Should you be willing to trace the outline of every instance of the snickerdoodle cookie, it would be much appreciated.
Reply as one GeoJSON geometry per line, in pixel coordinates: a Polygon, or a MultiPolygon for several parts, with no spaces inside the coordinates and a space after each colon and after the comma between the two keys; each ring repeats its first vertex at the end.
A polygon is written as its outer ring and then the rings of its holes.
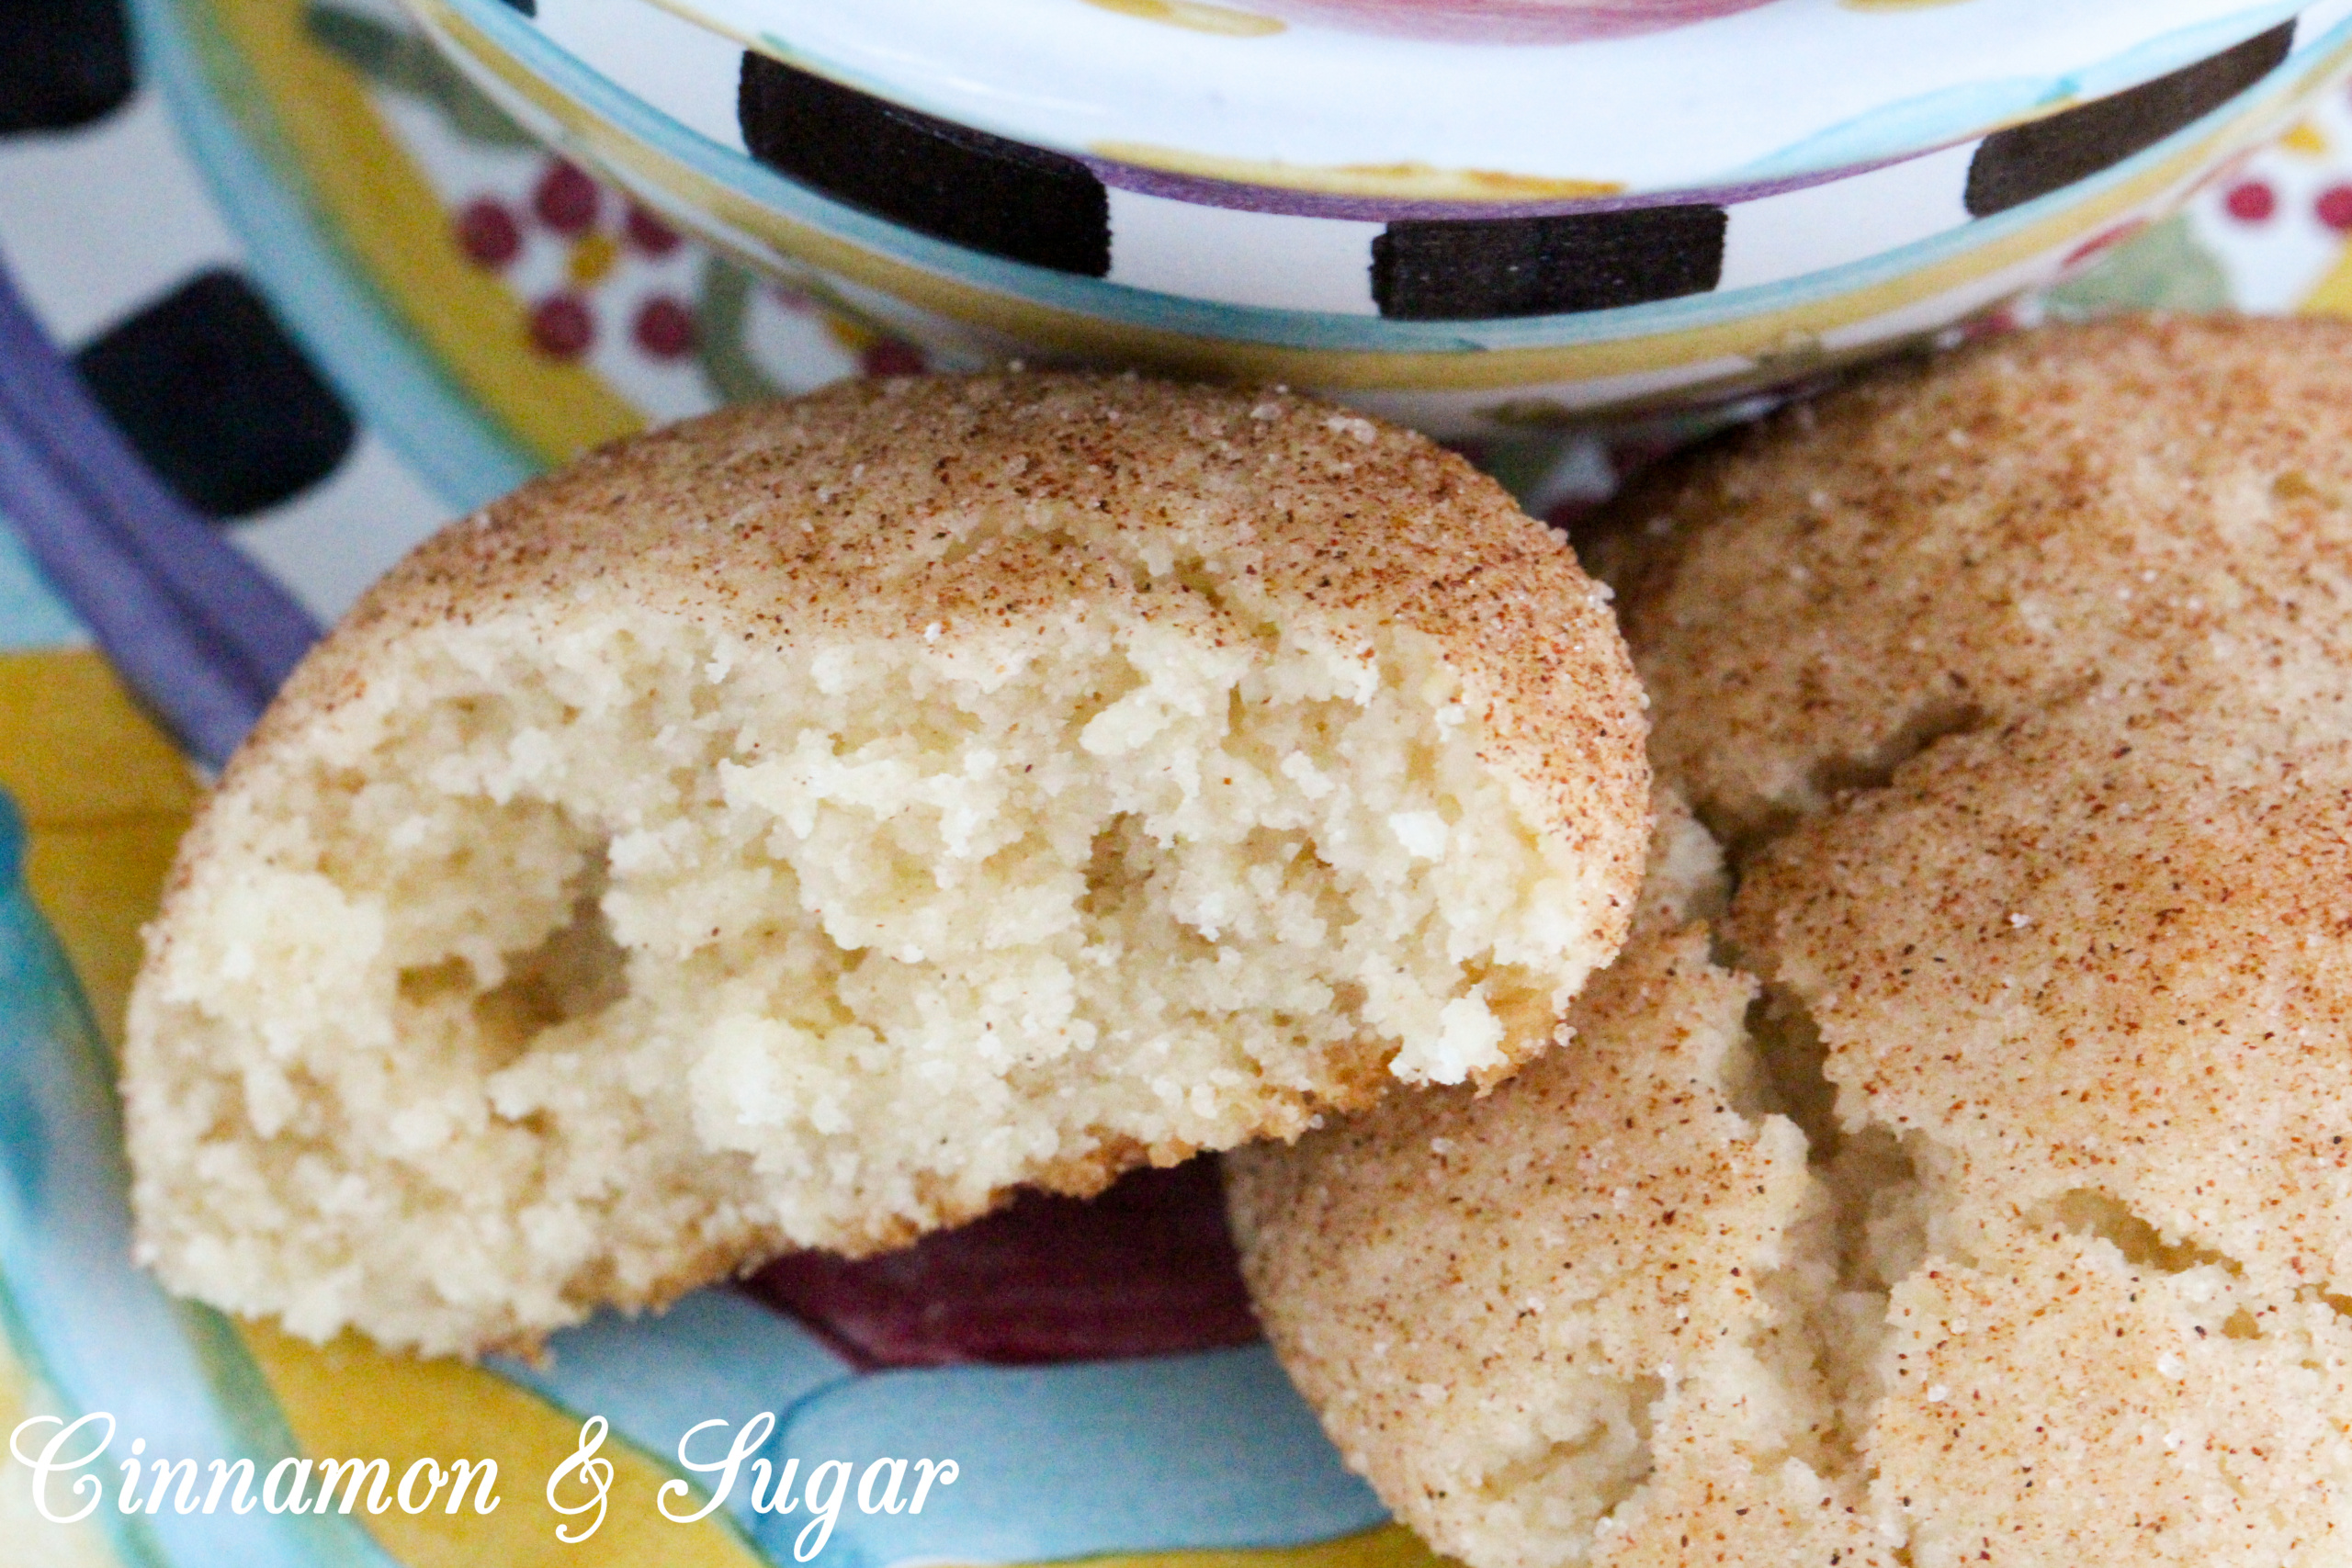
{"type": "Polygon", "coordinates": [[[2352,327],[2322,322],[2151,321],[2030,334],[1884,373],[1683,465],[1626,499],[1611,518],[1631,642],[1656,702],[1653,757],[1726,845],[1734,890],[1712,942],[1665,907],[1577,1006],[1577,1041],[1493,1092],[1412,1095],[1239,1164],[1233,1192],[1247,1270],[1278,1349],[1337,1438],[1406,1521],[1476,1568],[1595,1564],[2335,1565],[2352,1554],[2352,327]]]}
{"type": "Polygon", "coordinates": [[[602,1304],[646,1305],[796,1246],[869,1252],[985,1212],[1020,1184],[1090,1192],[1126,1168],[1300,1129],[1324,1107],[1364,1105],[1392,1083],[1495,1081],[1548,1043],[1568,998],[1623,940],[1649,827],[1641,698],[1602,590],[1494,484],[1423,438],[1288,394],[1019,375],[846,385],[796,402],[726,412],[614,447],[449,528],[399,568],[309,660],[228,772],[183,852],[132,1006],[125,1081],[141,1252],[174,1289],[319,1337],[345,1325],[433,1352],[526,1343],[602,1304]]]}

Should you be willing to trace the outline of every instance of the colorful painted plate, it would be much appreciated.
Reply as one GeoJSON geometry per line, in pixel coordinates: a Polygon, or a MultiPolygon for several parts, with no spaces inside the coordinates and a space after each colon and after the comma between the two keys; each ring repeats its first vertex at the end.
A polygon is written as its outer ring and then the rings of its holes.
{"type": "MultiPolygon", "coordinates": [[[[2276,0],[2140,0],[2129,6],[2070,0],[978,0],[944,8],[922,0],[664,0],[775,58],[941,118],[1021,141],[1178,175],[1330,194],[1482,201],[1720,191],[1913,156],[2137,85],[2292,18],[2300,7],[2276,0]]],[[[2310,23],[2324,31],[2348,11],[2332,0],[2310,23]]]]}
{"type": "Polygon", "coordinates": [[[1018,355],[1279,380],[1330,392],[1450,437],[1496,438],[1530,423],[1713,409],[1948,327],[2058,276],[2108,237],[2167,212],[2199,176],[2268,130],[2352,51],[2352,23],[2324,7],[2224,46],[2184,69],[2096,104],[1892,164],[1842,171],[1817,183],[1627,207],[1607,201],[1431,204],[1363,196],[1278,203],[1268,191],[1172,183],[1123,165],[982,137],[967,126],[911,120],[898,107],[735,46],[642,0],[541,0],[536,20],[496,0],[409,0],[435,39],[516,119],[596,164],[667,214],[802,288],[854,305],[950,364],[1018,355]]]}
{"type": "MultiPolygon", "coordinates": [[[[84,1414],[113,1416],[108,1453],[74,1472],[106,1483],[106,1507],[71,1526],[40,1516],[27,1464],[0,1461],[0,1556],[14,1563],[752,1563],[793,1562],[809,1515],[749,1512],[743,1493],[690,1527],[656,1511],[693,1424],[776,1415],[756,1455],[807,1479],[828,1461],[953,1457],[960,1469],[918,1516],[844,1506],[817,1561],[866,1564],[1120,1557],[1208,1568],[1404,1568],[1430,1561],[1342,1470],[1248,1329],[1202,1171],[1121,1190],[1119,1212],[1036,1203],[875,1268],[788,1259],[747,1290],[702,1292],[661,1320],[590,1325],[541,1366],[420,1364],[347,1341],[317,1348],[165,1299],[130,1264],[107,1049],[146,916],[198,791],[187,766],[88,644],[94,630],[119,652],[143,629],[96,593],[70,555],[47,556],[50,581],[13,542],[0,543],[0,783],[22,806],[28,839],[0,821],[0,1422],[33,1454],[84,1414]],[[158,1461],[243,1458],[265,1479],[331,1460],[384,1459],[390,1494],[420,1461],[496,1460],[500,1509],[230,1511],[156,1483],[158,1461]],[[561,1545],[582,1493],[548,1488],[595,1414],[609,1421],[610,1512],[587,1543],[561,1545]],[[134,1513],[118,1506],[124,1463],[135,1459],[134,1513]]],[[[258,564],[322,620],[426,528],[587,444],[726,400],[922,360],[854,313],[763,284],[529,142],[453,75],[381,0],[142,0],[132,17],[86,5],[64,51],[76,68],[40,75],[0,20],[0,248],[30,316],[123,440],[70,435],[58,382],[46,422],[9,423],[11,508],[30,508],[40,473],[80,499],[40,525],[86,530],[173,516],[122,558],[157,593],[143,631],[194,645],[245,592],[211,551],[258,564]],[[177,499],[160,502],[107,466],[138,463],[177,499]]],[[[2143,236],[2052,301],[2059,309],[2351,300],[2343,243],[2352,209],[2352,118],[2340,96],[2181,219],[2143,236]]],[[[1611,480],[1597,446],[1550,437],[1482,450],[1543,506],[1589,498],[1611,480]]],[[[120,666],[148,685],[149,711],[187,715],[200,652],[120,666]]],[[[1,347],[0,380],[24,388],[32,352],[1,347]]],[[[62,1513],[81,1505],[60,1475],[45,1495],[62,1513]]],[[[707,1429],[688,1457],[718,1457],[707,1429]]]]}

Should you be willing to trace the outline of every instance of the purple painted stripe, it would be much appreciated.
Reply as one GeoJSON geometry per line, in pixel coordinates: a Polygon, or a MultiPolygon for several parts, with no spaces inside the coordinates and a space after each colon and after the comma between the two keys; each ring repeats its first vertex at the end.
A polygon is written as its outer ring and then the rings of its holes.
{"type": "Polygon", "coordinates": [[[0,269],[0,509],[51,582],[85,622],[131,688],[163,716],[194,756],[216,768],[224,763],[320,629],[288,594],[151,474],[95,404],[0,269]]]}
{"type": "Polygon", "coordinates": [[[1654,191],[1569,199],[1483,201],[1360,197],[1235,182],[1152,169],[1093,156],[1080,159],[1107,186],[1192,204],[1272,214],[1375,222],[1431,220],[1484,220],[1630,210],[1668,206],[1728,206],[1834,183],[1947,150],[1942,145],[1916,153],[1776,179],[1689,190],[1654,191]]]}

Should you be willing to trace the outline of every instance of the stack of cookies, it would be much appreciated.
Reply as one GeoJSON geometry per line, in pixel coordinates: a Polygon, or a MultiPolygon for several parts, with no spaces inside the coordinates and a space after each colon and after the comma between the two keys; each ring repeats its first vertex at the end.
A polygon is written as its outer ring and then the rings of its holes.
{"type": "Polygon", "coordinates": [[[1436,1089],[1230,1164],[1232,1204],[1253,1294],[1283,1359],[1351,1461],[1432,1545],[1478,1568],[1593,1564],[2336,1564],[2352,1546],[2352,333],[2322,323],[2166,321],[2029,335],[1884,374],[1693,458],[1620,502],[1588,552],[1620,581],[1626,629],[1655,705],[1652,750],[1669,803],[1634,938],[1575,1005],[1573,1039],[1489,1094],[1436,1089]]]}
{"type": "Polygon", "coordinates": [[[2152,321],[2031,334],[1885,371],[1681,461],[1620,501],[1582,542],[1612,593],[1487,481],[1428,441],[1293,395],[1027,375],[883,382],[705,420],[611,450],[451,528],[388,579],[301,670],[190,836],[136,997],[125,1066],[142,1246],[168,1283],[232,1309],[443,1353],[529,1345],[600,1306],[649,1307],[791,1247],[873,1252],[984,1213],[1023,1186],[1088,1193],[1127,1168],[1221,1148],[1249,1286],[1276,1351],[1348,1460],[1430,1544],[1471,1566],[2339,1563],[2352,1556],[2352,333],[2313,323],[2152,321]]]}

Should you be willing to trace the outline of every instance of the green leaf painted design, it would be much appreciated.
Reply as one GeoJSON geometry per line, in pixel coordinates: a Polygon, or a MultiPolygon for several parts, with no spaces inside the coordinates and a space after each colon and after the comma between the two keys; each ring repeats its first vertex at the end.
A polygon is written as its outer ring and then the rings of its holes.
{"type": "Polygon", "coordinates": [[[774,381],[752,358],[745,344],[746,323],[755,281],[750,270],[730,258],[713,252],[705,264],[695,313],[699,361],[715,391],[728,404],[782,396],[789,389],[774,381]]]}
{"type": "Polygon", "coordinates": [[[435,105],[457,133],[480,144],[517,147],[535,145],[531,138],[435,51],[423,36],[338,6],[311,4],[305,10],[306,28],[314,40],[375,84],[435,105]]]}
{"type": "Polygon", "coordinates": [[[2120,246],[2085,274],[2048,291],[2043,299],[2052,318],[2073,321],[2121,311],[2154,310],[2205,311],[2225,309],[2233,302],[2229,279],[2220,261],[2197,240],[2187,213],[2167,218],[2120,246]]]}

